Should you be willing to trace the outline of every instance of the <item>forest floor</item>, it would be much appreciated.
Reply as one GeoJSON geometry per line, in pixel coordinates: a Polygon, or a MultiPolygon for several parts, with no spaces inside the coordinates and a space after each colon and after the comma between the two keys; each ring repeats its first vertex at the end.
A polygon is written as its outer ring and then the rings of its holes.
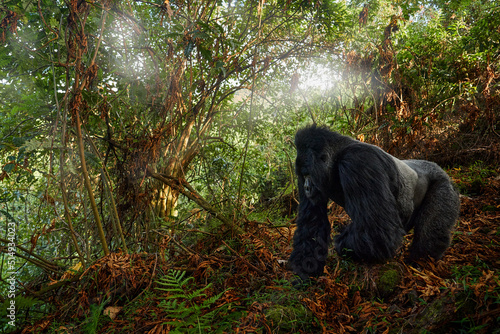
{"type": "MultiPolygon", "coordinates": [[[[75,279],[69,275],[64,278],[73,281],[59,289],[46,300],[55,306],[49,314],[15,332],[36,333],[240,333],[500,333],[500,179],[498,171],[476,170],[472,167],[466,170],[453,170],[449,172],[462,191],[460,220],[454,233],[452,244],[441,261],[423,261],[412,267],[404,262],[411,234],[396,258],[384,264],[367,266],[340,258],[332,250],[324,275],[313,281],[310,286],[296,289],[289,283],[295,279],[285,265],[291,250],[291,240],[294,230],[293,222],[276,226],[269,221],[246,221],[245,234],[235,238],[191,231],[198,239],[189,245],[185,239],[165,238],[162,245],[163,252],[159,254],[134,254],[114,253],[99,260],[75,279]]],[[[332,204],[330,218],[334,228],[348,221],[348,216],[338,207],[332,204]]]]}

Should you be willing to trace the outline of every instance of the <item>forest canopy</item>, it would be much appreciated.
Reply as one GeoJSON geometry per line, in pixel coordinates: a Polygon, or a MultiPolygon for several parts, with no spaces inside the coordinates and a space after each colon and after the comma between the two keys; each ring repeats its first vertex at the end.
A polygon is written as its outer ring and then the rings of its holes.
{"type": "MultiPolygon", "coordinates": [[[[298,129],[313,122],[381,147],[400,159],[428,159],[451,171],[461,193],[469,199],[498,187],[500,99],[500,1],[481,0],[257,1],[161,1],[11,0],[0,3],[0,222],[3,227],[0,237],[0,296],[15,292],[17,324],[37,325],[61,303],[56,291],[80,279],[84,290],[90,286],[84,275],[105,263],[103,259],[126,257],[153,277],[148,281],[140,281],[134,289],[72,300],[84,307],[74,317],[88,317],[89,305],[121,305],[150,287],[160,266],[168,289],[207,281],[207,271],[220,274],[219,283],[211,281],[209,297],[229,298],[226,288],[235,286],[224,282],[223,264],[239,258],[262,280],[290,278],[291,272],[263,263],[259,256],[273,254],[272,261],[288,259],[298,199],[294,169],[295,149],[292,139],[298,129]],[[271,239],[281,234],[280,243],[258,247],[264,228],[271,239]],[[217,265],[211,256],[224,253],[217,265]],[[196,273],[183,281],[183,272],[196,273]],[[167,268],[182,270],[168,273],[167,268]]],[[[7,306],[13,298],[0,297],[0,327],[10,331],[7,306]]],[[[326,329],[339,328],[320,317],[311,300],[300,304],[326,329]]],[[[211,307],[223,307],[214,300],[198,310],[193,319],[210,313],[211,307]]],[[[345,331],[374,325],[366,321],[354,324],[339,320],[345,331]]],[[[483,206],[498,219],[499,200],[494,199],[483,206]]],[[[335,208],[330,208],[336,222],[344,216],[335,208]]],[[[107,281],[92,288],[116,289],[107,281]]],[[[497,284],[494,290],[499,303],[498,272],[494,272],[497,284]]],[[[249,309],[240,327],[249,326],[249,309]]],[[[266,329],[265,321],[251,325],[266,329]]],[[[485,234],[499,235],[498,228],[485,234]]],[[[164,329],[178,328],[170,322],[164,329]]]]}

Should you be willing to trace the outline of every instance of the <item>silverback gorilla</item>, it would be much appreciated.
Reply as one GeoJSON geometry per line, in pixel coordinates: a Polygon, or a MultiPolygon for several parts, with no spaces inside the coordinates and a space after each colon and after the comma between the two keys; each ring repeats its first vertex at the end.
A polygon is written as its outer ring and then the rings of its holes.
{"type": "Polygon", "coordinates": [[[450,244],[452,231],[459,214],[459,195],[449,177],[437,164],[422,160],[399,160],[375,146],[332,132],[326,128],[313,125],[298,131],[295,137],[295,143],[297,151],[296,166],[300,201],[296,230],[293,241],[294,248],[289,260],[291,267],[302,280],[322,274],[326,260],[330,238],[330,225],[327,215],[327,203],[329,198],[343,207],[353,221],[335,238],[335,247],[337,252],[342,255],[346,254],[354,259],[369,262],[382,262],[394,256],[404,237],[413,227],[414,233],[409,259],[414,260],[430,256],[439,260],[450,244]]]}

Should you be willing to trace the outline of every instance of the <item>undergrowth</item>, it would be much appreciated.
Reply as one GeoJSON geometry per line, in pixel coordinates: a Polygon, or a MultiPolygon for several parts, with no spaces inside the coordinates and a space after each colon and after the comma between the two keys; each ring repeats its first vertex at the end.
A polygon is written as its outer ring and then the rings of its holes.
{"type": "Polygon", "coordinates": [[[166,313],[169,320],[163,323],[171,328],[170,333],[198,333],[209,332],[222,333],[228,329],[232,324],[234,313],[228,314],[227,313],[231,305],[227,303],[218,307],[214,307],[219,299],[226,293],[227,289],[214,296],[208,297],[205,292],[212,287],[211,283],[201,288],[197,289],[193,283],[194,277],[185,277],[186,272],[174,270],[169,270],[165,275],[159,278],[156,282],[159,286],[156,290],[168,293],[158,306],[162,308],[166,313]],[[217,319],[221,321],[214,321],[217,319]]]}
{"type": "MultiPolygon", "coordinates": [[[[247,221],[244,234],[221,242],[209,236],[190,247],[191,255],[181,254],[170,261],[163,262],[154,254],[134,254],[114,253],[97,261],[88,271],[87,277],[96,276],[96,280],[82,279],[69,289],[61,289],[55,300],[58,306],[57,311],[30,326],[29,332],[70,333],[317,333],[475,333],[480,334],[499,333],[500,316],[500,298],[499,259],[500,255],[499,200],[500,179],[494,174],[481,182],[481,190],[477,195],[461,196],[461,215],[451,246],[441,261],[423,261],[413,266],[404,261],[412,235],[407,237],[401,250],[389,263],[368,265],[341,258],[333,251],[328,258],[324,274],[305,287],[297,289],[291,286],[294,276],[283,263],[289,256],[293,227],[283,226],[277,227],[258,221],[247,221]],[[91,306],[104,291],[112,296],[108,306],[124,307],[113,321],[102,314],[103,304],[91,306]],[[111,295],[117,287],[127,288],[126,293],[111,295]],[[170,270],[173,265],[186,271],[170,270]],[[483,210],[486,206],[495,210],[483,210]]],[[[462,173],[488,172],[477,164],[473,172],[466,168],[450,171],[453,179],[462,181],[465,188],[470,187],[475,175],[463,177],[462,173]]],[[[335,233],[349,218],[336,207],[330,207],[330,218],[335,233]]]]}

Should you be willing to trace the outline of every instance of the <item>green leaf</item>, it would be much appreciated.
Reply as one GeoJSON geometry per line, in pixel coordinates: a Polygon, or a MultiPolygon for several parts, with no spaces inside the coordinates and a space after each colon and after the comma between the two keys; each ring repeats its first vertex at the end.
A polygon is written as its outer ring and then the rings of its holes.
{"type": "Polygon", "coordinates": [[[13,168],[14,170],[15,164],[9,163],[10,164],[6,164],[3,168],[4,171],[8,173],[12,172],[13,168]]]}
{"type": "Polygon", "coordinates": [[[216,62],[216,69],[221,70],[224,76],[226,75],[226,70],[224,66],[225,65],[224,62],[219,60],[219,61],[216,62]]]}
{"type": "Polygon", "coordinates": [[[191,53],[194,48],[195,44],[194,40],[190,40],[184,50],[184,56],[188,59],[191,53]]]}
{"type": "Polygon", "coordinates": [[[202,56],[205,60],[209,61],[209,62],[213,60],[212,55],[210,50],[200,45],[199,47],[198,45],[198,50],[199,50],[202,56]]]}

